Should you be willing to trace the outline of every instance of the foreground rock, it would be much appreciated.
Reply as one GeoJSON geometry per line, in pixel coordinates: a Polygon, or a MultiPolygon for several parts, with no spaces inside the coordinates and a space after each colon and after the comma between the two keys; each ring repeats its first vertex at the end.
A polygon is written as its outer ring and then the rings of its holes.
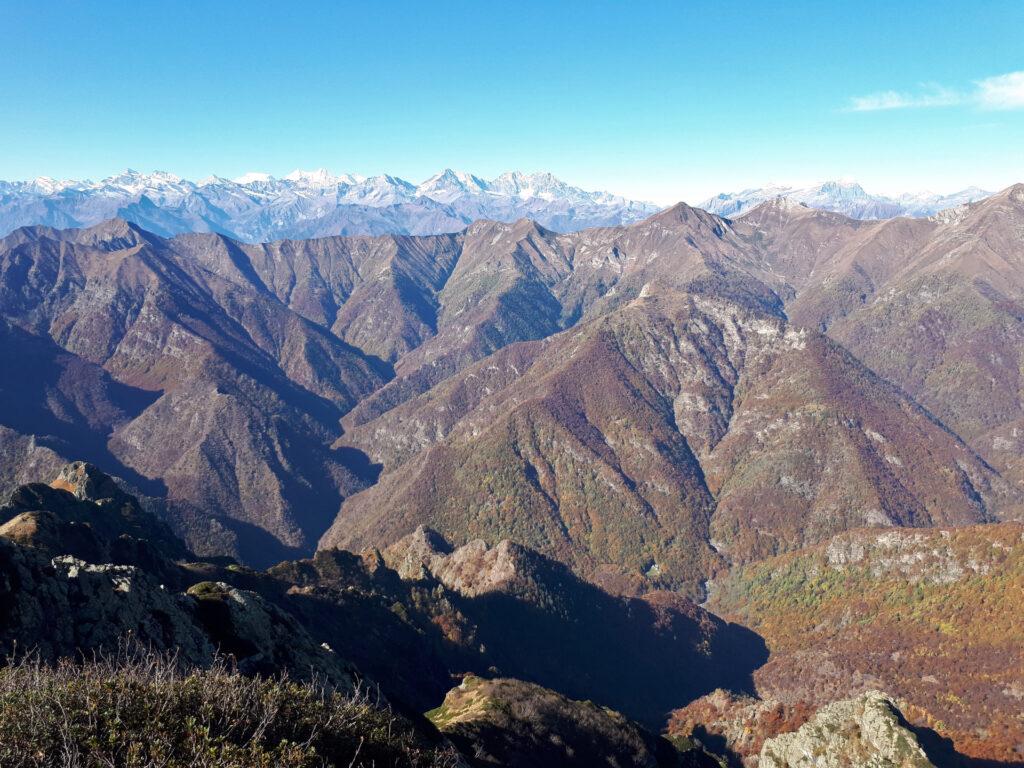
{"type": "Polygon", "coordinates": [[[145,511],[108,476],[90,464],[75,462],[64,467],[52,485],[36,483],[19,487],[0,509],[0,653],[5,657],[36,652],[44,661],[116,653],[131,644],[176,655],[185,665],[208,668],[218,654],[231,655],[242,673],[285,674],[301,679],[314,676],[346,691],[355,688],[355,669],[313,640],[296,619],[253,592],[218,583],[200,583],[185,592],[195,568],[184,563],[191,555],[165,524],[145,511]]]}
{"type": "Polygon", "coordinates": [[[871,691],[856,698],[837,702],[824,707],[809,721],[795,732],[780,735],[765,742],[760,755],[759,768],[934,768],[912,732],[907,728],[895,703],[884,693],[871,691]]]}
{"type": "Polygon", "coordinates": [[[635,767],[687,766],[715,768],[721,764],[697,746],[680,753],[667,740],[650,734],[615,711],[587,702],[576,701],[536,685],[508,679],[485,680],[469,675],[462,684],[448,693],[442,706],[427,714],[431,721],[467,755],[472,755],[473,766],[504,766],[508,768],[534,768],[606,765],[618,768],[635,767]]]}
{"type": "Polygon", "coordinates": [[[36,650],[47,660],[118,650],[129,639],[152,649],[177,652],[188,665],[208,666],[217,653],[231,655],[242,673],[273,675],[284,671],[301,679],[312,674],[347,689],[359,673],[379,685],[387,700],[411,715],[434,707],[465,672],[531,680],[577,699],[592,699],[660,730],[667,712],[719,686],[748,687],[750,671],[765,660],[764,647],[752,633],[722,622],[681,596],[655,592],[640,598],[618,598],[580,579],[564,565],[509,541],[490,548],[480,541],[454,550],[437,535],[423,529],[386,555],[370,550],[360,555],[334,549],[261,572],[221,561],[197,561],[170,530],[108,476],[92,465],[77,462],[61,469],[52,485],[36,483],[18,487],[0,513],[0,652],[36,650]]]}

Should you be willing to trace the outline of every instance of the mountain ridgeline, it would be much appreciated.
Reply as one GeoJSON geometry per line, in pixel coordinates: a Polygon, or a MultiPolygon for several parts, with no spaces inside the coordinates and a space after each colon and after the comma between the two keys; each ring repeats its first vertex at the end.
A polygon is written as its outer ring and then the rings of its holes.
{"type": "Polygon", "coordinates": [[[265,173],[248,173],[234,180],[213,176],[194,182],[165,172],[141,173],[130,169],[100,181],[39,179],[17,182],[0,181],[0,235],[26,225],[46,225],[61,228],[91,226],[119,216],[152,232],[166,236],[191,232],[215,232],[249,243],[339,235],[430,234],[462,231],[469,223],[482,218],[511,221],[527,216],[559,231],[636,222],[654,213],[660,207],[603,192],[589,192],[566,183],[548,173],[507,172],[489,181],[468,173],[447,169],[416,185],[390,174],[366,178],[349,174],[333,175],[325,170],[295,171],[280,179],[265,173]]]}
{"type": "MultiPolygon", "coordinates": [[[[80,601],[108,599],[82,562],[141,570],[131,616],[157,648],[186,647],[194,664],[213,664],[214,648],[246,649],[251,671],[316,667],[342,687],[365,675],[414,718],[428,710],[438,732],[465,752],[484,732],[547,739],[516,720],[524,711],[567,723],[567,708],[605,735],[616,721],[582,700],[613,707],[657,731],[673,709],[671,736],[723,741],[746,764],[782,759],[842,712],[908,745],[917,766],[929,733],[906,736],[896,704],[875,694],[812,718],[814,708],[878,688],[906,697],[913,722],[986,759],[1011,760],[1024,732],[1011,711],[1024,678],[989,675],[991,649],[945,641],[945,633],[971,633],[983,611],[960,607],[943,621],[933,607],[990,593],[1012,596],[1017,582],[985,582],[1015,559],[1024,518],[1024,184],[928,218],[869,221],[771,198],[734,219],[681,204],[628,225],[557,232],[525,217],[511,222],[481,219],[448,234],[326,237],[251,244],[208,231],[165,237],[118,218],[83,229],[19,228],[0,240],[0,492],[11,494],[0,538],[13,584],[44,583],[55,610],[72,613],[62,634],[51,635],[15,589],[18,630],[10,638],[46,642],[53,657],[111,644],[86,613],[75,619],[80,601]],[[974,671],[954,688],[966,708],[985,706],[1003,730],[997,740],[977,736],[978,721],[887,660],[910,657],[899,627],[918,622],[933,654],[951,667],[968,658],[974,671]],[[868,609],[877,651],[863,658],[848,629],[851,606],[868,609]],[[911,572],[911,595],[885,574],[934,559],[950,574],[936,580],[911,572]],[[113,510],[133,524],[119,534],[90,521],[113,510]],[[798,639],[772,618],[777,608],[806,624],[798,639]],[[786,668],[815,672],[813,687],[786,681],[786,668]],[[879,607],[863,596],[875,587],[894,596],[879,607]],[[73,464],[79,458],[99,465],[118,482],[73,464]],[[259,639],[238,637],[239,627],[263,626],[259,639]]],[[[659,765],[665,746],[639,725],[614,747],[659,765]]],[[[478,764],[501,764],[518,746],[489,735],[478,764]]],[[[842,731],[849,750],[866,748],[858,733],[842,731]]]]}
{"type": "Polygon", "coordinates": [[[969,242],[1010,253],[1021,191],[1016,187],[946,218],[865,223],[776,199],[733,222],[681,204],[635,225],[559,235],[532,222],[479,222],[454,235],[329,238],[250,245],[207,233],[165,239],[118,219],[85,230],[20,229],[0,241],[0,331],[4,336],[3,467],[7,488],[76,456],[94,461],[124,477],[202,554],[232,554],[262,566],[324,546],[386,546],[425,523],[455,541],[510,538],[569,563],[578,573],[626,592],[667,585],[699,597],[702,583],[727,563],[776,554],[857,526],[959,524],[1013,518],[1022,509],[1009,442],[1022,405],[1003,391],[978,415],[964,399],[983,367],[1015,372],[1012,268],[975,275],[969,242]],[[909,347],[869,342],[914,329],[888,308],[922,279],[931,287],[926,311],[953,313],[971,289],[1001,328],[997,337],[980,321],[953,318],[980,343],[940,347],[902,369],[892,355],[909,347]],[[995,356],[966,367],[950,355],[995,356]]]}

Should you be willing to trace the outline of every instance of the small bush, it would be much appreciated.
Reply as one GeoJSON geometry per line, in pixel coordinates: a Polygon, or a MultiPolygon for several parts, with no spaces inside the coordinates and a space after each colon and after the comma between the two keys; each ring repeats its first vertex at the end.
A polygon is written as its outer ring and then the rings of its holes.
{"type": "Polygon", "coordinates": [[[170,658],[147,654],[76,664],[66,660],[53,667],[28,659],[0,669],[0,766],[7,768],[100,768],[294,768],[374,766],[452,766],[457,763],[455,753],[420,736],[408,724],[377,705],[365,694],[343,695],[316,684],[301,684],[285,679],[246,678],[223,664],[209,670],[183,670],[170,658]]]}

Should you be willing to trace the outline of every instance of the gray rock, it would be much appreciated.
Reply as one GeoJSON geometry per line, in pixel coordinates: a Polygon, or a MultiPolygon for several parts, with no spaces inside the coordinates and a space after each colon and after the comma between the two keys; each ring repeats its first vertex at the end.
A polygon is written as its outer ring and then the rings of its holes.
{"type": "Polygon", "coordinates": [[[188,596],[196,602],[200,620],[220,652],[232,655],[242,673],[273,675],[286,673],[300,679],[316,678],[348,691],[355,687],[357,676],[355,668],[340,658],[329,648],[317,643],[294,617],[269,602],[254,592],[238,589],[223,582],[203,582],[188,589],[188,596]]]}
{"type": "Polygon", "coordinates": [[[870,691],[858,697],[833,703],[822,708],[814,717],[795,732],[780,735],[765,742],[760,753],[759,768],[929,768],[933,766],[911,731],[903,725],[900,713],[894,701],[881,691],[870,691]]]}

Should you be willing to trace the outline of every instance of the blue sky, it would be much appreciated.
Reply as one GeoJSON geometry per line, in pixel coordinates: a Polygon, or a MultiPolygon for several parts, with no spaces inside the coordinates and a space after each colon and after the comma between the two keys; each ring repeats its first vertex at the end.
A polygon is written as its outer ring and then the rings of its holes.
{"type": "Polygon", "coordinates": [[[872,191],[951,190],[973,184],[994,189],[1024,179],[1024,73],[1024,28],[1023,2],[694,3],[526,2],[342,3],[284,2],[0,2],[0,91],[6,119],[0,120],[0,179],[39,176],[100,178],[125,168],[166,170],[191,178],[256,170],[281,175],[300,167],[369,174],[389,172],[416,182],[447,166],[491,177],[507,169],[548,170],[573,183],[667,203],[770,182],[855,178],[872,191]]]}

